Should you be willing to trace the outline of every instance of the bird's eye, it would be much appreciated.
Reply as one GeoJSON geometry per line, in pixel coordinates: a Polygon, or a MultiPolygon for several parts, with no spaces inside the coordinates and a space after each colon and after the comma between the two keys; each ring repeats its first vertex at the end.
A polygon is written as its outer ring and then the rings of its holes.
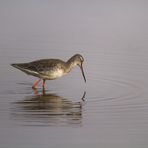
{"type": "Polygon", "coordinates": [[[80,59],[83,63],[84,59],[82,56],[81,57],[80,55],[80,59]]]}

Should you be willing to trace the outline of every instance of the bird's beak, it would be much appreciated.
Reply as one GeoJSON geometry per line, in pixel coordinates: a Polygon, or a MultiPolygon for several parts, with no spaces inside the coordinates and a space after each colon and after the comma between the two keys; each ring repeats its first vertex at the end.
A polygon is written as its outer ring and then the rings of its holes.
{"type": "Polygon", "coordinates": [[[86,78],[85,77],[83,67],[81,62],[80,68],[85,82],[86,84],[86,78]]]}

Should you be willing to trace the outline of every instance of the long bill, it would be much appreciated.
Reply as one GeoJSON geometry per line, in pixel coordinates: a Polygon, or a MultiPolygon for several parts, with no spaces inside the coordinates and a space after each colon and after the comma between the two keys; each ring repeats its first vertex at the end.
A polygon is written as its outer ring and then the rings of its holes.
{"type": "Polygon", "coordinates": [[[82,63],[81,64],[80,68],[85,82],[86,84],[86,77],[85,77],[83,68],[82,63]]]}

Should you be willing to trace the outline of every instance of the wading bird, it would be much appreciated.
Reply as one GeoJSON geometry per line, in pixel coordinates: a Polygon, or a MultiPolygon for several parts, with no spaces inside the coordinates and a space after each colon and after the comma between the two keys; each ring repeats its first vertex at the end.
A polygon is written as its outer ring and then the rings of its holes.
{"type": "Polygon", "coordinates": [[[63,76],[64,75],[70,72],[74,67],[78,65],[80,67],[85,83],[86,81],[86,79],[84,74],[83,67],[84,58],[79,54],[76,54],[70,58],[67,62],[65,62],[59,59],[43,59],[34,61],[27,63],[21,63],[11,64],[11,66],[12,66],[26,73],[26,74],[34,76],[39,78],[39,80],[35,81],[35,82],[32,86],[32,88],[34,88],[38,85],[42,78],[43,81],[42,86],[43,90],[45,87],[45,81],[48,80],[53,80],[63,76]]]}

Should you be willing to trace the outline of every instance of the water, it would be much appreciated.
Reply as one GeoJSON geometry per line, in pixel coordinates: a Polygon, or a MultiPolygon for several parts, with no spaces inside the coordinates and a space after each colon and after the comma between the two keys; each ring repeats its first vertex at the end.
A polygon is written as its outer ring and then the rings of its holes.
{"type": "Polygon", "coordinates": [[[145,1],[107,1],[62,1],[37,1],[33,0],[29,1],[16,1],[0,1],[0,18],[1,22],[0,29],[0,122],[0,144],[2,148],[24,148],[29,147],[34,148],[74,148],[72,147],[87,148],[122,148],[126,147],[135,148],[147,148],[148,142],[148,78],[147,80],[148,72],[148,21],[147,17],[148,9],[148,3],[145,1]],[[10,66],[10,63],[25,62],[43,58],[58,58],[66,60],[76,53],[80,53],[85,57],[84,70],[87,79],[87,83],[85,84],[79,68],[73,69],[71,73],[61,78],[54,81],[48,81],[46,84],[46,90],[45,94],[42,93],[41,86],[36,90],[32,90],[31,87],[36,78],[24,74],[20,71],[10,66]]]}

